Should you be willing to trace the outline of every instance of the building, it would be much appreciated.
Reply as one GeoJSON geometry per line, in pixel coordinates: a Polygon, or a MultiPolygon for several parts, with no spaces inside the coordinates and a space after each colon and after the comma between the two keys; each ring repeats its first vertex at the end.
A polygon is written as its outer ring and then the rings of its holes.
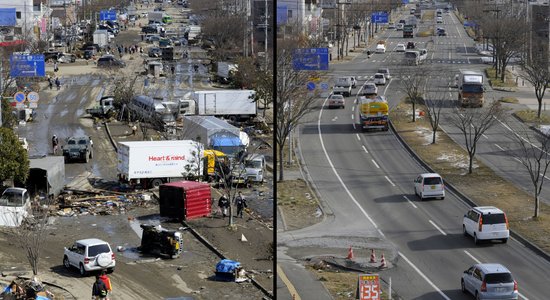
{"type": "Polygon", "coordinates": [[[24,41],[31,39],[35,39],[35,36],[34,32],[37,19],[35,16],[33,4],[33,0],[4,0],[0,2],[0,40],[5,43],[12,44],[24,43],[24,41]]]}

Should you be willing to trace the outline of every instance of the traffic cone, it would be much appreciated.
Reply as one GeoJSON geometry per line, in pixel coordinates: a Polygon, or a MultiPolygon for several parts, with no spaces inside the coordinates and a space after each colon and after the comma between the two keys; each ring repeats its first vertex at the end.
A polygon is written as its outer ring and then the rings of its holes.
{"type": "Polygon", "coordinates": [[[353,251],[352,247],[350,245],[348,252],[347,259],[351,259],[350,260],[354,258],[353,251]]]}
{"type": "Polygon", "coordinates": [[[370,263],[376,263],[376,257],[374,249],[371,250],[370,263]]]}
{"type": "Polygon", "coordinates": [[[381,259],[381,266],[380,264],[379,268],[385,268],[387,267],[385,258],[383,253],[382,252],[381,259]]]}

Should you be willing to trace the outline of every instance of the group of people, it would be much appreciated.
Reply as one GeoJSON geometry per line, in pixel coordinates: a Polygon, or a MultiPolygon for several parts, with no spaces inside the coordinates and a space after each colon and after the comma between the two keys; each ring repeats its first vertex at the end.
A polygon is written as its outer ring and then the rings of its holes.
{"type": "Polygon", "coordinates": [[[108,294],[112,292],[112,288],[110,280],[105,271],[106,270],[102,270],[101,275],[96,275],[96,280],[93,284],[92,289],[92,296],[93,300],[108,300],[108,294]]]}
{"type": "MultiPolygon", "coordinates": [[[[120,45],[116,45],[116,48],[121,58],[123,57],[123,54],[131,54],[138,53],[143,53],[143,48],[137,45],[126,46],[120,45]]],[[[110,45],[108,49],[108,52],[110,52],[110,45]]]]}
{"type": "Polygon", "coordinates": [[[57,78],[56,76],[54,81],[49,75],[47,76],[48,84],[50,89],[50,91],[53,87],[54,82],[58,90],[60,90],[61,85],[58,76],[57,78]]]}
{"type": "MultiPolygon", "coordinates": [[[[235,197],[234,202],[237,208],[237,212],[236,216],[242,218],[243,218],[243,214],[244,208],[247,208],[246,198],[243,196],[241,191],[239,191],[237,197],[235,197]]],[[[220,198],[218,202],[218,207],[219,207],[224,218],[229,215],[228,214],[228,210],[230,206],[230,202],[227,196],[227,194],[223,194],[220,198]]]]}

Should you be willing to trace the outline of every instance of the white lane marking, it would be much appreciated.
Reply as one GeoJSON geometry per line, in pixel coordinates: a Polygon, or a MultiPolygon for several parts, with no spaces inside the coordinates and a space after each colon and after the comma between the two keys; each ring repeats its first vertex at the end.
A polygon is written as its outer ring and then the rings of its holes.
{"type": "Polygon", "coordinates": [[[385,237],[384,233],[379,229],[377,230],[379,234],[383,237],[385,237]]]}
{"type": "Polygon", "coordinates": [[[390,184],[395,187],[395,184],[390,180],[388,176],[385,176],[385,177],[390,184]]]}
{"type": "Polygon", "coordinates": [[[498,144],[494,144],[496,147],[503,151],[505,150],[500,146],[498,144]]]}
{"type": "Polygon", "coordinates": [[[354,114],[352,114],[351,117],[352,121],[354,118],[354,114]]]}
{"type": "Polygon", "coordinates": [[[550,179],[550,178],[549,178],[542,173],[538,173],[546,179],[550,179]]]}
{"type": "Polygon", "coordinates": [[[418,274],[440,294],[443,298],[447,300],[452,300],[446,295],[423,273],[406,257],[400,252],[398,252],[398,255],[402,257],[418,274]]]}
{"type": "Polygon", "coordinates": [[[379,166],[374,159],[371,159],[371,160],[375,166],[379,169],[380,167],[379,166]]]}
{"type": "Polygon", "coordinates": [[[361,139],[360,140],[360,135],[358,134],[356,134],[357,139],[360,141],[361,139]]]}
{"type": "Polygon", "coordinates": [[[445,236],[448,235],[439,227],[431,220],[429,220],[429,224],[430,223],[439,231],[445,236]]]}
{"type": "Polygon", "coordinates": [[[484,134],[481,135],[486,139],[490,139],[484,134]]]}
{"type": "Polygon", "coordinates": [[[318,133],[322,149],[329,164],[336,177],[348,195],[363,214],[376,229],[378,229],[377,225],[374,221],[367,213],[354,197],[350,190],[349,190],[336,170],[333,163],[329,156],[327,151],[322,137],[321,122],[322,114],[324,105],[328,100],[328,96],[324,102],[319,114],[318,121],[318,133]]]}
{"type": "Polygon", "coordinates": [[[474,260],[477,264],[481,264],[481,261],[480,261],[471,254],[466,250],[464,250],[464,253],[474,260]]]}
{"type": "Polygon", "coordinates": [[[407,196],[403,196],[414,208],[418,208],[417,207],[410,199],[409,200],[407,196]]]}
{"type": "Polygon", "coordinates": [[[352,106],[352,112],[355,111],[355,106],[352,106]]]}
{"type": "Polygon", "coordinates": [[[363,150],[368,154],[369,153],[365,146],[362,146],[363,150]]]}
{"type": "Polygon", "coordinates": [[[513,157],[515,160],[521,163],[522,163],[522,161],[516,157],[513,157]]]}

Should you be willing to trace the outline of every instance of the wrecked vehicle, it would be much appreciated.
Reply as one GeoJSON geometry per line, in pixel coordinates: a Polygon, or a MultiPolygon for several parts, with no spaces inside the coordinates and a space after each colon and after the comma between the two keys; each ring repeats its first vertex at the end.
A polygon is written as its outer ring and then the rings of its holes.
{"type": "Polygon", "coordinates": [[[183,240],[182,233],[177,231],[164,229],[160,225],[156,226],[147,224],[143,224],[139,226],[143,229],[141,244],[139,248],[140,252],[164,256],[171,258],[178,258],[182,252],[183,246],[183,240]]]}
{"type": "Polygon", "coordinates": [[[19,227],[25,218],[27,218],[31,209],[31,205],[30,196],[27,190],[28,189],[12,187],[5,190],[0,197],[0,226],[13,227],[19,227]]]}

